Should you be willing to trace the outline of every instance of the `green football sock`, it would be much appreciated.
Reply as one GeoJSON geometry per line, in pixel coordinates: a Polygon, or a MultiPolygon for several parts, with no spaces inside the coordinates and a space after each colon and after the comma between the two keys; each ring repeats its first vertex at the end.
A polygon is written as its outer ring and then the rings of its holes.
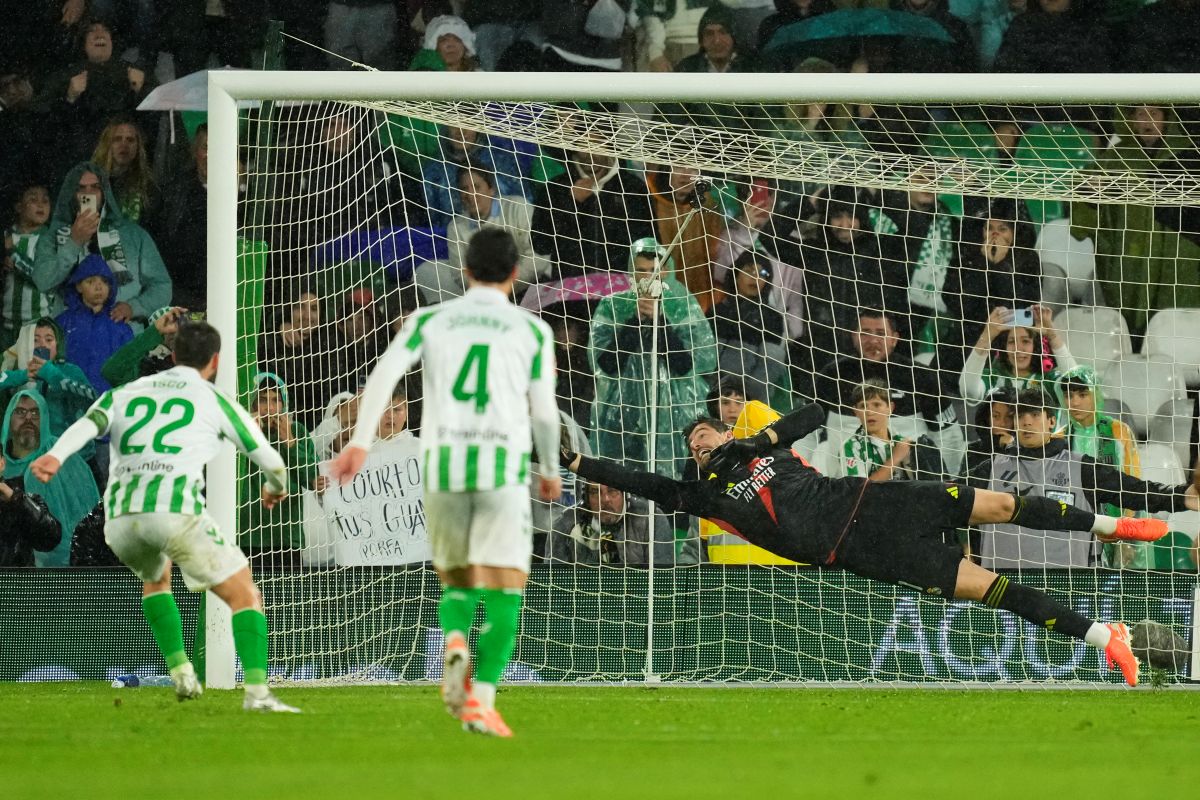
{"type": "Polygon", "coordinates": [[[265,685],[267,680],[268,646],[268,626],[263,612],[253,608],[245,608],[232,615],[232,624],[235,648],[243,666],[244,674],[244,682],[246,686],[265,685]]]}
{"type": "Polygon", "coordinates": [[[156,642],[165,660],[169,671],[188,662],[183,640],[180,613],[172,593],[168,591],[144,596],[142,602],[143,612],[149,624],[156,642]]]}
{"type": "Polygon", "coordinates": [[[485,609],[486,624],[481,630],[478,640],[475,676],[475,681],[494,685],[498,683],[515,649],[522,599],[522,591],[514,589],[483,589],[481,593],[485,609]]]}
{"type": "Polygon", "coordinates": [[[443,588],[442,596],[438,606],[438,618],[444,634],[448,636],[452,633],[457,632],[466,637],[473,623],[478,602],[480,598],[480,590],[448,586],[443,588]]]}

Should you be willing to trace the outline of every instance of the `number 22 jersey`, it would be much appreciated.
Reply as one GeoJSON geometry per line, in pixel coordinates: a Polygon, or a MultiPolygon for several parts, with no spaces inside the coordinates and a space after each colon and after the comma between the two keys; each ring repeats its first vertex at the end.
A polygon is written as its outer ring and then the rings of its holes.
{"type": "Polygon", "coordinates": [[[85,417],[99,430],[98,436],[110,434],[110,480],[103,499],[107,518],[112,519],[129,513],[177,513],[195,515],[204,513],[204,466],[219,452],[221,438],[229,440],[263,469],[273,492],[286,489],[286,473],[282,459],[270,445],[254,420],[238,403],[230,399],[191,367],[178,366],[108,391],[95,402],[85,417]]]}

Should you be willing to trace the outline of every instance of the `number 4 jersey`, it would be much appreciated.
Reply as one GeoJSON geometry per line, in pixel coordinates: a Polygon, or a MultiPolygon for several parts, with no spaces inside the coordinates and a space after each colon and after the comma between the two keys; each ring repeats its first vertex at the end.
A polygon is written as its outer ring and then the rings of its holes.
{"type": "Polygon", "coordinates": [[[352,444],[368,449],[373,440],[380,415],[388,406],[394,385],[419,358],[423,363],[424,404],[421,437],[425,491],[475,492],[529,483],[532,437],[543,460],[538,473],[548,477],[557,476],[558,432],[552,331],[543,321],[510,303],[505,295],[491,287],[475,286],[463,296],[411,315],[373,371],[365,388],[352,444]]]}
{"type": "Polygon", "coordinates": [[[203,466],[217,454],[221,439],[227,439],[259,465],[267,476],[270,490],[281,493],[287,487],[284,461],[267,441],[256,423],[238,403],[229,399],[192,367],[180,366],[130,382],[99,397],[85,416],[70,427],[49,453],[62,461],[91,438],[110,434],[110,480],[103,500],[108,520],[130,513],[176,513],[197,515],[205,511],[203,466]]]}

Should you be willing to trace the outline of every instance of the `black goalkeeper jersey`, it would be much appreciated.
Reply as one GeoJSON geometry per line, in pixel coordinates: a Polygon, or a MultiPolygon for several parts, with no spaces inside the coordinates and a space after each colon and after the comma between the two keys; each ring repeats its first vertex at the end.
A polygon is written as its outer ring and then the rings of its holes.
{"type": "Polygon", "coordinates": [[[717,526],[775,554],[796,561],[819,564],[834,564],[837,549],[852,525],[869,481],[864,478],[829,478],[819,473],[794,451],[781,447],[744,465],[735,465],[700,481],[677,481],[654,473],[631,470],[617,463],[582,456],[577,472],[585,479],[651,499],[666,511],[680,511],[708,519],[717,526]]]}

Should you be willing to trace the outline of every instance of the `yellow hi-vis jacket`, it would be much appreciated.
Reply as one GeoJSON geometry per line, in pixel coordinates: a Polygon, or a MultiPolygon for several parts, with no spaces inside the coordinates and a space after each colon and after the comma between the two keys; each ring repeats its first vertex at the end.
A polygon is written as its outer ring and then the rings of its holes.
{"type": "MultiPolygon", "coordinates": [[[[708,560],[713,563],[768,565],[795,565],[799,563],[781,557],[750,543],[738,536],[725,532],[709,520],[699,519],[699,534],[707,543],[708,560]]],[[[751,400],[746,405],[734,425],[733,434],[735,438],[746,438],[755,434],[782,416],[761,401],[751,400]]]]}

